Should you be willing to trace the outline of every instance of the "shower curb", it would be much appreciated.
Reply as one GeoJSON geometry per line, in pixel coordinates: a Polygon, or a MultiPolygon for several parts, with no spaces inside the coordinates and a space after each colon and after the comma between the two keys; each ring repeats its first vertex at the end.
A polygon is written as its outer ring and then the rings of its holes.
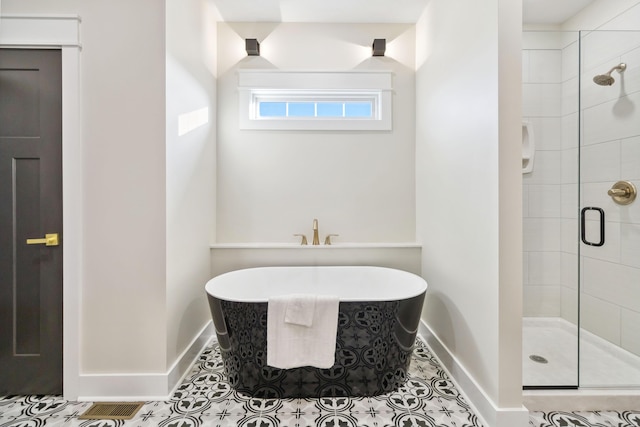
{"type": "Polygon", "coordinates": [[[556,411],[616,411],[637,410],[640,406],[640,390],[615,390],[593,389],[583,389],[579,390],[525,390],[523,393],[523,404],[531,411],[541,411],[545,412],[556,411]]]}

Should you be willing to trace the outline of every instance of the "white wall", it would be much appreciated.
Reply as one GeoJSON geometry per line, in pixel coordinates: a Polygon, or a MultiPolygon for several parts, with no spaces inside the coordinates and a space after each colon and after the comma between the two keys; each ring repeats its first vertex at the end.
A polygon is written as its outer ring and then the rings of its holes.
{"type": "Polygon", "coordinates": [[[218,155],[217,242],[222,243],[265,242],[297,243],[294,233],[312,234],[312,219],[318,218],[321,238],[328,233],[340,234],[333,242],[393,242],[414,241],[415,219],[414,149],[415,145],[414,26],[402,24],[220,23],[218,27],[218,155]],[[389,132],[340,131],[251,131],[238,129],[238,70],[251,68],[293,70],[393,70],[393,130],[389,132]],[[261,57],[247,57],[244,48],[244,38],[258,38],[261,44],[261,57]],[[371,58],[371,44],[374,38],[387,38],[387,56],[371,58]]]}
{"type": "Polygon", "coordinates": [[[511,1],[477,0],[460,1],[432,0],[417,25],[416,123],[417,236],[423,247],[423,274],[430,286],[422,318],[456,360],[471,377],[487,403],[478,409],[489,425],[526,425],[526,412],[521,412],[521,304],[522,262],[520,141],[521,137],[521,5],[511,1]]]}
{"type": "Polygon", "coordinates": [[[210,318],[208,307],[204,293],[204,285],[210,277],[210,262],[209,245],[215,234],[215,128],[216,106],[216,13],[205,0],[166,0],[166,149],[167,275],[166,293],[167,303],[167,370],[210,318]],[[197,120],[198,112],[206,109],[203,120],[197,120]],[[196,123],[185,128],[185,123],[195,119],[196,123]]]}
{"type": "Polygon", "coordinates": [[[164,4],[151,0],[129,2],[123,1],[79,2],[78,11],[82,19],[81,41],[83,46],[81,57],[82,134],[84,154],[84,277],[82,289],[82,318],[81,361],[83,373],[165,372],[166,363],[166,224],[165,139],[165,75],[164,4]]]}
{"type": "Polygon", "coordinates": [[[314,266],[318,265],[331,266],[344,265],[348,266],[359,265],[384,267],[402,270],[421,275],[421,248],[417,245],[348,245],[314,246],[310,245],[305,247],[277,244],[268,246],[232,245],[218,245],[211,250],[211,278],[230,271],[247,268],[267,266],[314,266]]]}
{"type": "Polygon", "coordinates": [[[214,122],[181,137],[176,136],[176,116],[207,103],[215,118],[215,32],[204,3],[197,1],[167,3],[172,15],[166,20],[165,3],[147,0],[133,2],[117,1],[36,0],[30,1],[4,0],[2,14],[73,15],[81,16],[80,92],[82,143],[82,166],[82,183],[82,228],[84,235],[81,270],[81,335],[73,340],[80,343],[77,372],[80,396],[166,395],[169,369],[207,320],[203,285],[209,274],[209,245],[214,217],[214,134],[210,131],[214,122]]]}

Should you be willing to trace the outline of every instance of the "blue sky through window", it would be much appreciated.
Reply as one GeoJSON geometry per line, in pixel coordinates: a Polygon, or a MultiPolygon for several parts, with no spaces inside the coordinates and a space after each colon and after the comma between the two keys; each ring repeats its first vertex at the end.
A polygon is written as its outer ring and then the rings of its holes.
{"type": "Polygon", "coordinates": [[[354,101],[322,101],[318,102],[314,101],[302,101],[298,102],[284,101],[265,101],[258,102],[259,116],[267,118],[285,118],[289,117],[306,118],[373,118],[373,106],[372,102],[354,101]]]}
{"type": "Polygon", "coordinates": [[[288,117],[315,117],[315,103],[311,102],[288,102],[288,117]]]}
{"type": "Polygon", "coordinates": [[[259,115],[262,117],[286,117],[286,102],[259,102],[259,115]]]}
{"type": "Polygon", "coordinates": [[[334,102],[322,102],[317,104],[317,117],[343,117],[343,107],[344,103],[334,102]]]}
{"type": "Polygon", "coordinates": [[[345,104],[345,117],[372,117],[372,107],[371,103],[361,102],[349,102],[345,104]]]}

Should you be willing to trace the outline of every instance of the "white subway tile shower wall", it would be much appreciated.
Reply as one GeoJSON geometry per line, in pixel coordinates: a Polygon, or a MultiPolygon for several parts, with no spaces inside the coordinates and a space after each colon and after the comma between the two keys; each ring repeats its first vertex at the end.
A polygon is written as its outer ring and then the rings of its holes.
{"type": "MultiPolygon", "coordinates": [[[[561,231],[562,232],[561,239],[561,248],[562,252],[570,254],[578,255],[578,244],[577,233],[579,225],[578,220],[569,218],[562,218],[561,231]]],[[[571,284],[566,284],[566,286],[571,286],[571,284]]]]}
{"type": "Polygon", "coordinates": [[[524,245],[524,315],[528,317],[560,316],[562,312],[562,212],[566,209],[563,205],[563,146],[563,128],[567,126],[568,121],[563,120],[563,83],[564,70],[562,46],[564,42],[558,35],[543,33],[525,33],[525,49],[523,53],[523,118],[532,125],[535,139],[536,153],[533,172],[523,175],[523,199],[525,203],[523,211],[524,245]]]}
{"type": "Polygon", "coordinates": [[[563,183],[561,187],[561,218],[569,218],[578,219],[578,194],[576,190],[576,184],[567,183],[563,183]]]}
{"type": "Polygon", "coordinates": [[[621,311],[621,346],[635,354],[640,354],[640,313],[623,308],[621,311]]]}
{"type": "MultiPolygon", "coordinates": [[[[562,85],[558,83],[524,83],[523,94],[523,115],[526,117],[559,117],[561,110],[561,103],[562,85]]],[[[530,57],[530,63],[532,62],[530,57]]]]}
{"type": "Polygon", "coordinates": [[[573,40],[570,44],[563,48],[562,53],[562,81],[565,82],[578,77],[579,71],[576,65],[576,59],[579,57],[578,52],[579,47],[576,41],[576,37],[574,35],[573,40]]]}
{"type": "Polygon", "coordinates": [[[562,147],[561,132],[562,120],[555,117],[535,117],[528,120],[530,122],[535,130],[536,146],[538,150],[548,151],[553,150],[560,150],[562,147]]]}
{"type": "MultiPolygon", "coordinates": [[[[626,55],[632,52],[640,46],[640,32],[634,31],[594,31],[589,33],[582,32],[584,36],[581,42],[582,50],[581,54],[582,68],[585,72],[590,72],[596,68],[600,69],[602,67],[607,68],[608,64],[613,63],[612,67],[618,63],[621,56],[626,55]]],[[[606,69],[596,74],[603,74],[608,69],[606,69]]]]}
{"type": "MultiPolygon", "coordinates": [[[[549,251],[560,251],[562,239],[561,240],[562,223],[561,219],[551,218],[553,219],[541,218],[525,218],[523,222],[524,236],[524,252],[549,251]]],[[[533,274],[529,270],[529,275],[533,274]]]]}
{"type": "Polygon", "coordinates": [[[561,288],[561,317],[575,325],[578,321],[578,248],[578,234],[579,228],[578,215],[579,149],[579,97],[579,45],[577,39],[578,33],[567,33],[563,35],[567,41],[562,50],[562,169],[561,173],[562,191],[561,209],[562,225],[561,288]]]}
{"type": "Polygon", "coordinates": [[[561,265],[561,252],[531,252],[529,255],[529,264],[531,271],[529,275],[529,280],[531,284],[550,285],[560,285],[561,283],[562,272],[561,265]]]}
{"type": "Polygon", "coordinates": [[[579,140],[579,116],[577,112],[570,114],[566,115],[561,118],[562,129],[561,133],[562,137],[562,148],[564,149],[577,148],[579,140]]]}
{"type": "Polygon", "coordinates": [[[561,216],[561,188],[557,184],[549,185],[550,184],[544,185],[531,184],[529,187],[529,214],[531,217],[544,218],[557,218],[561,216]]]}
{"type": "Polygon", "coordinates": [[[524,301],[523,310],[526,317],[559,317],[561,313],[561,291],[560,286],[551,286],[529,285],[524,290],[523,295],[524,301]],[[527,313],[535,313],[535,315],[527,315],[527,313]]]}
{"type": "Polygon", "coordinates": [[[621,142],[621,169],[622,167],[621,175],[626,177],[629,179],[633,179],[637,180],[640,179],[640,136],[630,138],[626,139],[621,142]]]}
{"type": "Polygon", "coordinates": [[[561,68],[562,64],[561,59],[561,51],[556,49],[552,50],[533,50],[529,51],[530,62],[529,77],[531,82],[539,84],[540,83],[561,83],[561,78],[562,72],[561,68]]]}
{"type": "MultiPolygon", "coordinates": [[[[599,144],[610,141],[614,141],[635,136],[640,135],[640,121],[637,117],[637,107],[640,103],[640,91],[623,96],[618,99],[608,101],[591,107],[583,108],[583,145],[599,144]]],[[[614,86],[610,90],[616,90],[614,86]]]]}
{"type": "MultiPolygon", "coordinates": [[[[561,172],[562,152],[557,150],[552,150],[546,151],[536,148],[535,161],[533,170],[531,174],[523,175],[523,184],[527,185],[536,184],[544,184],[559,185],[562,176],[561,172]]],[[[536,142],[539,137],[536,136],[536,142]]]]}
{"type": "Polygon", "coordinates": [[[578,172],[578,148],[568,148],[562,150],[562,163],[561,180],[562,184],[574,184],[574,190],[577,194],[578,172]]]}
{"type": "Polygon", "coordinates": [[[634,224],[620,223],[620,234],[621,246],[620,251],[621,259],[621,263],[625,265],[637,268],[640,268],[640,228],[637,223],[634,224]]]}
{"type": "Polygon", "coordinates": [[[578,96],[579,86],[579,81],[577,77],[573,77],[563,82],[561,86],[562,98],[562,103],[561,107],[563,116],[568,115],[572,113],[576,113],[578,110],[578,104],[576,101],[578,96]]]}
{"type": "MultiPolygon", "coordinates": [[[[638,114],[640,103],[640,31],[596,31],[585,35],[582,41],[582,58],[583,70],[581,82],[582,122],[581,206],[598,206],[605,210],[605,245],[599,248],[581,244],[581,255],[584,272],[582,283],[580,305],[582,325],[585,329],[635,354],[640,355],[640,341],[637,323],[640,318],[640,208],[638,201],[626,206],[616,205],[606,192],[617,180],[628,180],[640,186],[640,120],[638,114]],[[622,73],[612,72],[615,82],[612,86],[598,86],[592,80],[593,76],[604,73],[624,61],[628,68],[622,73]]],[[[593,236],[599,233],[599,221],[587,221],[586,233],[593,236]]],[[[583,376],[583,385],[598,385],[583,376]]]]}
{"type": "MultiPolygon", "coordinates": [[[[581,79],[582,123],[578,124],[578,45],[557,34],[558,40],[554,45],[553,34],[529,34],[526,39],[528,48],[523,54],[523,116],[533,125],[536,138],[536,160],[533,174],[523,176],[524,223],[525,295],[525,316],[561,316],[571,322],[576,323],[578,306],[577,295],[578,267],[576,262],[579,206],[600,206],[606,213],[605,233],[607,242],[604,247],[581,246],[584,270],[582,307],[583,327],[628,350],[640,355],[640,345],[635,320],[640,319],[640,308],[633,301],[640,301],[633,285],[640,282],[640,203],[624,206],[615,205],[606,192],[616,180],[625,179],[640,185],[640,121],[637,116],[637,107],[640,103],[640,32],[593,32],[583,37],[581,58],[584,72],[581,79]],[[593,76],[604,73],[621,61],[628,64],[624,74],[612,73],[617,83],[610,87],[598,86],[591,81],[593,76]],[[578,205],[578,132],[581,125],[583,139],[581,201],[578,205]]],[[[587,236],[598,237],[599,225],[595,219],[586,223],[587,236]]]]}
{"type": "Polygon", "coordinates": [[[580,321],[581,327],[610,342],[616,345],[620,345],[620,307],[597,298],[592,297],[586,294],[582,294],[580,301],[581,319],[580,321]]]}
{"type": "MultiPolygon", "coordinates": [[[[578,294],[577,290],[571,289],[567,287],[563,286],[562,288],[561,315],[562,319],[578,319],[578,294]]],[[[574,260],[574,265],[577,263],[577,259],[574,260]]],[[[576,281],[577,284],[577,278],[576,281]]]]}
{"type": "Polygon", "coordinates": [[[640,288],[637,283],[640,283],[640,269],[619,264],[585,257],[583,262],[584,264],[584,272],[581,290],[585,293],[597,298],[610,302],[640,313],[640,288]]]}

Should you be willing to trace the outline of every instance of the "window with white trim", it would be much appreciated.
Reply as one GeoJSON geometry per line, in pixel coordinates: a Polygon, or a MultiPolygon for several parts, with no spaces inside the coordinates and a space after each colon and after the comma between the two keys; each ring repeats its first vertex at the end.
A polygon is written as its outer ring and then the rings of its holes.
{"type": "Polygon", "coordinates": [[[240,74],[240,129],[301,130],[391,130],[391,72],[310,72],[244,71],[240,74]]]}
{"type": "Polygon", "coordinates": [[[380,111],[381,91],[366,91],[350,92],[294,90],[252,90],[250,118],[254,120],[278,120],[317,119],[376,120],[380,111]]]}

